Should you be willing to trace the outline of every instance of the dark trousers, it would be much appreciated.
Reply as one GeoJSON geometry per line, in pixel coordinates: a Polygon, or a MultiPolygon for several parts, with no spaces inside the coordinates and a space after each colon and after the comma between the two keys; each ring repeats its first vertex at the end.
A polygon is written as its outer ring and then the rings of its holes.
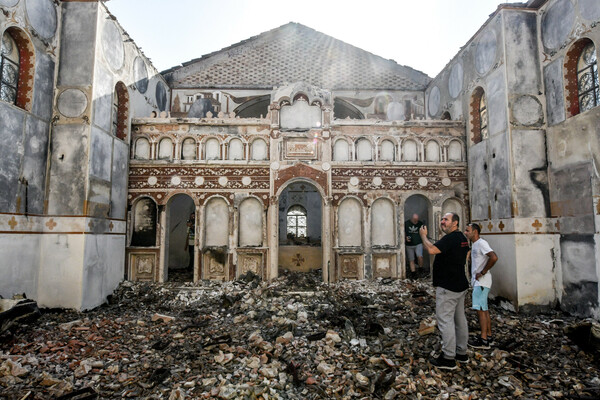
{"type": "Polygon", "coordinates": [[[192,245],[188,245],[189,257],[188,269],[191,270],[193,270],[194,264],[194,246],[192,245]]]}

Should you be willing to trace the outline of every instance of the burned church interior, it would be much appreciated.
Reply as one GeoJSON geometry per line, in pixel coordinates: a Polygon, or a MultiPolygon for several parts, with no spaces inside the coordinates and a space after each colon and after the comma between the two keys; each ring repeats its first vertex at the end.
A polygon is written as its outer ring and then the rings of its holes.
{"type": "MultiPolygon", "coordinates": [[[[551,308],[584,318],[598,319],[600,262],[600,93],[597,55],[600,44],[600,2],[596,0],[534,0],[500,5],[434,78],[293,21],[275,28],[159,72],[110,11],[110,2],[75,0],[0,0],[0,33],[2,37],[0,95],[0,295],[6,299],[21,292],[44,308],[91,310],[105,303],[122,282],[166,283],[176,278],[192,284],[236,281],[250,272],[267,283],[286,273],[316,273],[320,282],[401,280],[407,277],[404,222],[417,212],[434,240],[441,238],[440,220],[447,211],[459,214],[461,231],[471,220],[481,226],[481,234],[501,257],[493,270],[493,294],[518,311],[537,313],[551,308]]],[[[427,270],[433,260],[425,254],[427,270]]]]}

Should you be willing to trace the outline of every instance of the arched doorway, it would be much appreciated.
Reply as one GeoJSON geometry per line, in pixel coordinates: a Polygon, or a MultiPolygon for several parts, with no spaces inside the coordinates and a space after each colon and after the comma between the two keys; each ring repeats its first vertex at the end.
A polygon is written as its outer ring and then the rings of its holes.
{"type": "MultiPolygon", "coordinates": [[[[404,207],[404,215],[403,228],[407,222],[414,214],[418,214],[418,219],[423,222],[423,224],[427,226],[430,240],[435,236],[435,224],[433,220],[433,215],[431,203],[425,196],[419,194],[415,194],[406,199],[404,207]]],[[[430,269],[432,259],[427,252],[423,249],[423,266],[428,273],[430,269]]],[[[409,272],[409,260],[405,251],[405,272],[409,272]]],[[[419,263],[416,259],[414,263],[419,263]]]]}
{"type": "Polygon", "coordinates": [[[278,213],[279,231],[278,239],[279,244],[278,259],[278,271],[309,272],[319,270],[323,268],[322,233],[322,195],[313,184],[305,181],[297,181],[291,183],[284,189],[279,197],[279,209],[278,213]]]}
{"type": "Polygon", "coordinates": [[[165,262],[164,281],[193,281],[194,252],[195,234],[196,236],[195,205],[191,197],[185,194],[177,194],[170,199],[167,204],[167,216],[165,245],[165,262]]]}

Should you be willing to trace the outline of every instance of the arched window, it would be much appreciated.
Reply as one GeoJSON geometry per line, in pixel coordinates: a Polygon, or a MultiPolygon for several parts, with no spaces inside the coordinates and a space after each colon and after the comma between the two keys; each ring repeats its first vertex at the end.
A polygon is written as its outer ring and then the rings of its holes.
{"type": "Polygon", "coordinates": [[[294,205],[288,209],[287,216],[287,232],[288,236],[293,235],[293,237],[302,238],[307,236],[307,213],[305,208],[299,205],[294,205]]]}
{"type": "Polygon", "coordinates": [[[594,44],[590,39],[584,38],[575,43],[566,54],[564,69],[565,73],[567,109],[568,116],[573,116],[600,105],[600,98],[599,83],[597,61],[597,54],[594,44]]]}
{"type": "Polygon", "coordinates": [[[349,159],[349,146],[347,141],[343,139],[337,139],[339,140],[335,141],[333,152],[333,160],[336,161],[348,161],[349,159]]]}
{"type": "Polygon", "coordinates": [[[112,132],[114,136],[122,140],[126,139],[128,133],[127,124],[129,112],[129,97],[127,89],[123,82],[117,82],[113,95],[112,127],[112,132]]]}
{"type": "Polygon", "coordinates": [[[17,43],[9,33],[5,32],[2,37],[1,54],[1,65],[0,72],[1,76],[0,85],[0,99],[9,103],[16,104],[18,87],[20,64],[20,58],[17,43]]]}
{"type": "Polygon", "coordinates": [[[480,128],[481,136],[482,140],[488,138],[488,123],[487,106],[485,93],[482,93],[479,103],[479,108],[480,128]]]}
{"type": "Polygon", "coordinates": [[[182,142],[181,155],[181,159],[184,160],[192,160],[196,159],[196,143],[194,139],[192,138],[187,138],[182,142]]]}
{"type": "Polygon", "coordinates": [[[584,48],[579,58],[577,71],[578,81],[578,94],[579,106],[582,113],[600,104],[600,94],[598,77],[597,56],[594,44],[590,41],[584,48]]]}
{"type": "Polygon", "coordinates": [[[0,100],[8,102],[26,110],[31,110],[33,102],[33,90],[35,71],[35,53],[33,45],[31,41],[23,31],[15,27],[10,27],[3,33],[0,48],[0,100]]]}
{"type": "Polygon", "coordinates": [[[389,140],[385,140],[381,142],[380,151],[380,160],[385,161],[395,161],[395,146],[393,142],[389,140]]]}
{"type": "Polygon", "coordinates": [[[484,91],[481,87],[477,87],[473,93],[471,100],[471,109],[470,113],[471,117],[471,139],[474,144],[481,142],[484,139],[488,139],[488,117],[486,96],[484,91]]]}

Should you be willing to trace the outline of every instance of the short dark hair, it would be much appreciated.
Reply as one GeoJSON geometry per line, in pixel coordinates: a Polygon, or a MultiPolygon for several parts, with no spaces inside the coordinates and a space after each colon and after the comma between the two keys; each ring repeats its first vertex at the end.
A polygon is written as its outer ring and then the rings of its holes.
{"type": "Polygon", "coordinates": [[[471,222],[466,225],[468,226],[475,230],[479,235],[481,232],[481,228],[479,224],[471,222]]]}
{"type": "Polygon", "coordinates": [[[460,219],[458,214],[453,212],[450,212],[450,213],[452,216],[452,221],[454,221],[458,223],[459,223],[460,219]]]}

